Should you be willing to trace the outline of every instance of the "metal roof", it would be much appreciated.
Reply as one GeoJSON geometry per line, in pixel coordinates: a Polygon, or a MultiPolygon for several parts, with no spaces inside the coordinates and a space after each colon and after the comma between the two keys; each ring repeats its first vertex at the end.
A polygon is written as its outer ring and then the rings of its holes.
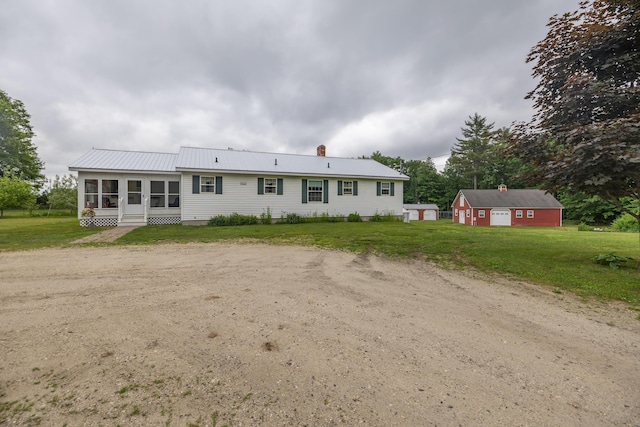
{"type": "Polygon", "coordinates": [[[556,200],[554,196],[544,191],[535,189],[518,189],[501,192],[497,190],[460,190],[472,208],[494,208],[498,207],[511,208],[563,208],[562,204],[556,200]]]}
{"type": "Polygon", "coordinates": [[[73,171],[82,170],[126,171],[163,172],[175,172],[175,165],[178,154],[130,151],[97,149],[92,149],[70,165],[69,169],[73,171]]]}
{"type": "Polygon", "coordinates": [[[403,204],[403,209],[410,210],[424,209],[435,210],[439,210],[438,206],[434,204],[403,204]]]}
{"type": "Polygon", "coordinates": [[[408,177],[371,159],[340,158],[334,157],[257,152],[226,149],[217,149],[181,147],[178,154],[96,149],[90,151],[69,166],[69,170],[170,172],[189,171],[239,173],[259,173],[277,175],[289,175],[379,178],[408,180],[408,177]]]}
{"type": "Polygon", "coordinates": [[[181,147],[176,165],[176,170],[235,172],[247,172],[272,174],[332,176],[341,177],[369,177],[408,180],[408,177],[394,170],[371,159],[342,158],[311,155],[303,155],[246,151],[242,150],[181,147]]]}

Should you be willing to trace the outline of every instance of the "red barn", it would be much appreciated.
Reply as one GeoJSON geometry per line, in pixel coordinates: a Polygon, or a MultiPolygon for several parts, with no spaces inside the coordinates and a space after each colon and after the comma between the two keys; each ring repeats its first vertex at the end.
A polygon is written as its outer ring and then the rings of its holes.
{"type": "Polygon", "coordinates": [[[563,206],[550,194],[541,190],[507,190],[506,186],[502,185],[496,190],[460,190],[457,195],[452,205],[454,214],[453,221],[462,224],[484,226],[562,226],[562,214],[563,206]]]}

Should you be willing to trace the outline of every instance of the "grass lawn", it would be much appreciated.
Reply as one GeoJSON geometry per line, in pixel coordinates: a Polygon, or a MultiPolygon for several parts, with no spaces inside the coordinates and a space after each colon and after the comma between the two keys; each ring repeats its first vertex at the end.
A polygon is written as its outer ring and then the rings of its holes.
{"type": "MultiPolygon", "coordinates": [[[[366,251],[395,258],[416,258],[434,261],[446,267],[459,268],[471,267],[487,273],[496,273],[509,277],[552,286],[559,291],[566,290],[585,296],[624,301],[636,308],[640,308],[640,275],[634,270],[640,247],[636,233],[590,232],[578,232],[576,227],[551,228],[539,227],[470,227],[442,220],[409,223],[390,222],[283,224],[230,227],[188,227],[177,225],[139,227],[118,240],[117,244],[149,244],[171,242],[257,241],[262,243],[311,245],[357,252],[366,251]],[[611,253],[635,259],[619,270],[595,264],[591,260],[595,255],[611,253]]],[[[65,244],[96,231],[80,227],[76,218],[30,218],[9,216],[0,219],[0,251],[26,249],[65,244]]]]}

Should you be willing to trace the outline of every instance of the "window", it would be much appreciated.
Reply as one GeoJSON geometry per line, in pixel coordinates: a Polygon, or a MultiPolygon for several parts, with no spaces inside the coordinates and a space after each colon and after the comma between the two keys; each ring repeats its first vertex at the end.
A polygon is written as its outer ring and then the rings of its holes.
{"type": "Polygon", "coordinates": [[[337,180],[337,193],[339,196],[344,195],[358,196],[358,181],[347,181],[337,180]]]}
{"type": "Polygon", "coordinates": [[[478,213],[478,217],[481,218],[485,218],[485,210],[479,210],[478,213]]]}
{"type": "Polygon", "coordinates": [[[100,206],[98,203],[99,198],[98,193],[98,179],[85,179],[84,200],[84,207],[91,207],[96,208],[100,206]]]}
{"type": "Polygon", "coordinates": [[[201,176],[200,179],[201,189],[201,193],[214,193],[215,191],[215,177],[209,176],[201,176]]]}
{"type": "Polygon", "coordinates": [[[522,210],[516,210],[516,218],[521,218],[523,217],[523,213],[522,210]]]}
{"type": "Polygon", "coordinates": [[[180,207],[179,197],[180,193],[180,181],[169,181],[168,184],[169,195],[168,193],[169,200],[168,207],[180,207]]]}
{"type": "Polygon", "coordinates": [[[273,178],[265,178],[264,181],[264,194],[276,194],[277,192],[277,180],[273,178]]]}
{"type": "Polygon", "coordinates": [[[459,201],[459,205],[460,207],[464,207],[464,195],[461,194],[460,197],[459,201]]]}
{"type": "Polygon", "coordinates": [[[150,202],[150,207],[165,207],[165,181],[151,181],[150,202]]]}
{"type": "Polygon", "coordinates": [[[457,217],[458,215],[458,209],[454,209],[454,216],[457,217]]]}
{"type": "Polygon", "coordinates": [[[102,186],[101,184],[102,192],[102,208],[118,208],[118,180],[102,180],[102,186]]]}
{"type": "Polygon", "coordinates": [[[308,202],[323,202],[323,182],[320,180],[308,180],[308,202]]]}
{"type": "Polygon", "coordinates": [[[470,209],[467,209],[466,212],[466,217],[470,217],[470,209]]]}
{"type": "Polygon", "coordinates": [[[353,181],[343,181],[342,186],[343,184],[343,189],[342,187],[343,193],[341,194],[346,195],[353,195],[353,181]]]}
{"type": "Polygon", "coordinates": [[[381,195],[390,195],[390,183],[388,182],[382,182],[381,185],[381,195]]]}
{"type": "Polygon", "coordinates": [[[534,210],[527,210],[527,218],[534,218],[534,210]]]}

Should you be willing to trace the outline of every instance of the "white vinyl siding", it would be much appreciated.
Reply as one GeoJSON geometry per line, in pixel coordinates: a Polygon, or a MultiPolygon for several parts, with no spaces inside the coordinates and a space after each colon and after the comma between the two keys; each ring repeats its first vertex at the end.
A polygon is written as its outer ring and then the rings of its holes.
{"type": "Polygon", "coordinates": [[[192,194],[192,175],[186,173],[183,177],[181,202],[184,221],[207,221],[214,215],[228,215],[234,213],[259,216],[269,208],[274,219],[280,218],[288,213],[295,213],[301,215],[309,215],[327,213],[332,216],[339,215],[346,216],[351,213],[357,212],[364,217],[372,216],[376,213],[389,212],[398,216],[402,215],[403,181],[395,181],[395,197],[376,197],[376,179],[358,179],[358,197],[335,197],[338,179],[328,179],[329,196],[328,203],[318,202],[302,203],[302,180],[323,182],[326,178],[316,178],[300,176],[283,176],[283,194],[276,197],[269,197],[257,194],[256,187],[257,179],[255,175],[228,174],[223,175],[224,189],[223,194],[208,193],[192,194]]]}

